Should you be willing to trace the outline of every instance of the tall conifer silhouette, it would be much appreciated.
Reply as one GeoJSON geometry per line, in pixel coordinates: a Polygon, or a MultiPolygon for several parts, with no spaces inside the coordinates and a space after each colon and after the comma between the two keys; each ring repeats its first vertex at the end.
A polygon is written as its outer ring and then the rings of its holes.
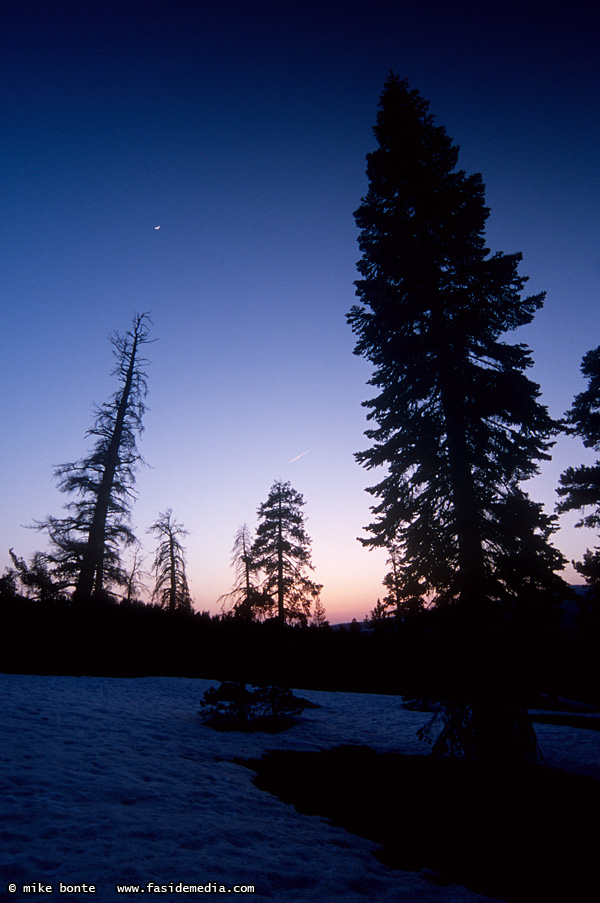
{"type": "MultiPolygon", "coordinates": [[[[539,461],[546,460],[557,425],[540,402],[540,388],[524,373],[533,361],[526,345],[505,343],[502,335],[530,322],[545,295],[522,296],[526,279],[518,274],[521,254],[490,253],[483,234],[488,216],[482,178],[457,169],[458,149],[429,113],[427,100],[391,73],[382,94],[374,133],[379,147],[367,157],[368,192],[356,213],[361,254],[356,292],[360,300],[349,313],[348,320],[357,337],[355,352],[373,362],[371,384],[379,393],[364,403],[375,426],[366,431],[372,446],[356,456],[369,469],[384,465],[387,474],[368,491],[377,499],[365,544],[396,550],[396,596],[458,607],[477,626],[490,611],[509,611],[522,602],[559,597],[563,584],[555,572],[563,566],[562,556],[548,543],[556,522],[522,490],[520,483],[537,473],[539,461]]],[[[482,716],[475,736],[467,738],[473,722],[463,707],[455,713],[465,755],[485,747],[482,716]]],[[[450,729],[441,741],[455,750],[460,744],[450,729]]]]}
{"type": "Polygon", "coordinates": [[[312,569],[310,546],[310,539],[306,533],[302,509],[304,502],[302,495],[292,488],[290,483],[277,481],[272,486],[267,499],[258,509],[259,522],[252,551],[253,564],[265,575],[261,590],[273,599],[278,620],[283,624],[289,621],[307,622],[310,615],[312,603],[318,599],[321,586],[308,578],[307,571],[312,569]]]}
{"type": "Polygon", "coordinates": [[[149,342],[149,314],[143,313],[134,315],[131,329],[122,336],[117,332],[110,339],[117,362],[113,373],[118,379],[119,387],[110,400],[97,408],[95,423],[87,435],[97,438],[92,453],[76,462],[64,464],[56,469],[60,490],[76,498],[65,506],[70,513],[66,518],[49,517],[37,526],[48,531],[52,548],[46,557],[64,582],[70,581],[75,588],[74,598],[83,601],[102,596],[108,584],[127,582],[120,565],[120,546],[132,544],[135,540],[130,525],[130,517],[136,466],[141,457],[137,449],[136,438],[142,432],[147,390],[145,366],[148,362],[141,355],[142,346],[149,342]]]}
{"type": "MultiPolygon", "coordinates": [[[[576,396],[571,407],[566,416],[568,434],[581,437],[585,447],[600,453],[600,346],[586,353],[582,360],[581,371],[588,381],[588,387],[576,396]]],[[[561,513],[572,510],[580,510],[583,516],[576,525],[600,530],[600,460],[596,460],[593,464],[567,468],[560,478],[560,485],[557,491],[561,499],[557,510],[561,513]]],[[[582,561],[575,564],[576,569],[586,580],[593,590],[596,601],[600,598],[600,546],[592,550],[586,550],[582,561]]]]}
{"type": "Polygon", "coordinates": [[[356,458],[368,468],[387,466],[387,476],[368,491],[378,499],[366,544],[392,547],[403,553],[404,579],[414,597],[417,586],[422,594],[440,601],[479,605],[484,598],[512,598],[522,587],[514,587],[510,566],[503,555],[508,541],[526,582],[526,563],[539,590],[558,586],[552,576],[563,560],[546,542],[555,524],[520,488],[520,483],[538,472],[538,462],[547,458],[557,426],[539,400],[540,390],[524,373],[533,361],[526,345],[505,343],[503,334],[530,322],[545,296],[521,296],[526,279],[517,273],[521,254],[490,253],[485,244],[484,229],[488,214],[481,177],[456,170],[458,151],[443,128],[435,125],[426,101],[404,81],[390,75],[382,95],[375,132],[379,147],[368,156],[369,190],[356,213],[362,255],[356,287],[361,303],[353,306],[348,319],[358,338],[355,353],[369,359],[375,367],[370,382],[380,393],[364,403],[377,426],[366,431],[373,444],[356,458]]]}

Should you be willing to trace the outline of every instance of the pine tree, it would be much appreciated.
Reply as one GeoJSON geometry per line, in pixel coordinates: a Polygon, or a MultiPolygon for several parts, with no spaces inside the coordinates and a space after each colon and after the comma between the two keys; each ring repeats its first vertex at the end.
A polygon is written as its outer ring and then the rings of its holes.
{"type": "MultiPolygon", "coordinates": [[[[493,254],[485,247],[484,228],[488,214],[481,177],[456,170],[458,151],[444,129],[434,124],[425,99],[392,74],[382,94],[375,133],[380,147],[368,156],[369,191],[355,215],[360,231],[360,279],[355,283],[361,304],[353,307],[347,319],[358,337],[355,353],[367,357],[375,366],[370,382],[381,394],[364,403],[377,427],[366,431],[373,447],[356,456],[368,469],[387,464],[388,475],[368,491],[380,500],[365,545],[400,548],[403,560],[403,581],[424,598],[472,606],[484,599],[515,597],[503,567],[505,542],[517,543],[512,518],[516,507],[529,530],[517,549],[539,571],[533,536],[540,542],[553,520],[540,522],[540,510],[518,485],[538,472],[538,462],[549,458],[550,439],[558,429],[539,400],[539,387],[524,375],[532,360],[527,346],[502,342],[501,334],[530,322],[545,296],[521,297],[526,279],[517,273],[521,254],[493,254]]],[[[556,587],[552,574],[563,562],[558,552],[549,553],[542,583],[556,587]]]]}
{"type": "Polygon", "coordinates": [[[232,590],[220,598],[224,612],[224,617],[231,617],[243,621],[261,620],[269,613],[272,606],[272,601],[270,597],[261,591],[257,584],[257,569],[253,554],[253,538],[250,530],[247,525],[243,524],[236,533],[232,550],[232,565],[235,571],[235,583],[232,590]]]}
{"type": "Polygon", "coordinates": [[[66,518],[49,517],[36,525],[49,533],[51,547],[45,557],[62,585],[75,586],[74,598],[83,601],[102,597],[107,586],[126,583],[121,565],[120,548],[135,543],[130,521],[136,466],[141,459],[135,439],[142,432],[147,390],[146,374],[143,368],[148,363],[140,354],[142,346],[149,342],[149,314],[143,313],[134,316],[132,327],[123,337],[117,333],[110,338],[117,364],[112,374],[117,376],[119,387],[110,400],[97,408],[95,422],[87,435],[97,438],[91,453],[79,461],[62,465],[55,470],[60,490],[77,498],[65,506],[70,513],[66,518]]]}
{"type": "MultiPolygon", "coordinates": [[[[386,465],[388,474],[368,491],[377,499],[365,546],[395,547],[401,554],[401,596],[457,607],[476,626],[492,610],[513,608],[523,595],[556,598],[564,586],[555,572],[563,566],[562,556],[547,542],[555,523],[521,490],[520,483],[537,473],[559,428],[539,401],[540,389],[524,373],[533,361],[526,345],[504,343],[502,334],[531,322],[545,295],[521,296],[526,280],[517,272],[521,254],[490,253],[485,244],[484,229],[488,215],[481,176],[457,170],[458,152],[443,127],[436,126],[421,95],[391,73],[383,91],[374,132],[379,147],[367,157],[368,192],[355,214],[362,254],[356,291],[361,303],[354,306],[347,317],[358,338],[355,353],[369,359],[375,367],[370,382],[380,393],[364,403],[377,426],[365,432],[373,445],[356,456],[368,469],[386,465]]],[[[454,726],[476,723],[469,706],[462,705],[449,716],[441,746],[456,748],[454,726]]],[[[465,755],[491,748],[491,740],[481,735],[464,743],[465,755]]]]}
{"type": "Polygon", "coordinates": [[[12,572],[21,585],[27,597],[32,597],[37,599],[41,602],[56,601],[60,599],[63,587],[56,583],[54,576],[48,565],[45,555],[35,551],[28,566],[24,559],[17,557],[12,548],[8,551],[15,568],[12,572]]]}
{"type": "Polygon", "coordinates": [[[419,583],[405,576],[402,550],[397,543],[392,542],[388,548],[389,556],[387,560],[390,570],[384,578],[383,584],[387,592],[380,604],[389,616],[393,616],[397,621],[401,621],[408,615],[412,615],[424,608],[424,600],[419,594],[419,583]]]}
{"type": "Polygon", "coordinates": [[[324,628],[330,626],[326,613],[326,610],[320,598],[317,598],[314,607],[311,624],[315,627],[320,628],[324,628]]]}
{"type": "Polygon", "coordinates": [[[255,569],[252,554],[252,549],[253,539],[247,524],[243,524],[238,530],[235,537],[232,552],[232,562],[236,570],[236,584],[242,588],[246,597],[249,597],[253,588],[253,572],[255,569]]]}
{"type": "MultiPolygon", "coordinates": [[[[587,389],[576,396],[570,410],[566,413],[567,433],[581,438],[585,447],[600,453],[600,346],[586,353],[582,361],[581,372],[588,381],[587,389]]],[[[572,510],[581,510],[585,514],[576,526],[600,529],[600,459],[592,465],[581,465],[577,467],[569,467],[560,477],[560,486],[557,491],[562,499],[556,509],[561,513],[572,510]]],[[[600,597],[600,547],[595,547],[594,551],[586,550],[582,561],[574,563],[577,570],[594,590],[596,595],[600,597]]]]}
{"type": "Polygon", "coordinates": [[[125,579],[123,602],[129,605],[139,601],[139,596],[145,589],[144,577],[147,575],[144,569],[144,559],[138,546],[134,552],[128,568],[125,573],[126,581],[125,579]]]}
{"type": "Polygon", "coordinates": [[[302,508],[304,504],[303,496],[293,489],[289,483],[275,482],[271,488],[266,502],[258,508],[259,523],[252,552],[255,565],[264,575],[262,590],[271,600],[272,609],[276,609],[276,616],[281,624],[292,620],[305,625],[310,616],[311,604],[319,598],[321,586],[309,579],[305,571],[312,568],[310,546],[310,539],[305,530],[302,508]]]}
{"type": "Polygon", "coordinates": [[[155,523],[147,531],[156,535],[158,539],[154,563],[155,585],[152,597],[163,607],[172,612],[176,610],[192,611],[192,604],[186,574],[185,551],[181,541],[182,536],[189,535],[188,531],[173,518],[171,509],[161,513],[155,523]]]}
{"type": "Polygon", "coordinates": [[[365,621],[365,625],[373,627],[380,627],[389,625],[391,622],[391,614],[389,605],[378,598],[373,609],[366,614],[365,621]]]}

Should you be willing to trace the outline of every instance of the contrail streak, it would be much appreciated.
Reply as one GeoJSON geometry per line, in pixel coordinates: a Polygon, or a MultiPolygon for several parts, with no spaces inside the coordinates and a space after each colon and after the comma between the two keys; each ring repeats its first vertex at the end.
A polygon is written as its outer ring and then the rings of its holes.
{"type": "Polygon", "coordinates": [[[314,447],[303,452],[290,460],[288,463],[292,463],[296,461],[309,453],[313,450],[314,450],[314,447]]]}

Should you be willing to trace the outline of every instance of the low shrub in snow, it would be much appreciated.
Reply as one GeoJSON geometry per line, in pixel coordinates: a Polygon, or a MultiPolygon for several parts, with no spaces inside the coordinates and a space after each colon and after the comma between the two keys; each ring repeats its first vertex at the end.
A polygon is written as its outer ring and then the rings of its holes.
{"type": "Polygon", "coordinates": [[[247,689],[244,682],[223,682],[218,688],[210,688],[205,692],[201,705],[200,716],[204,723],[218,730],[279,732],[293,725],[306,707],[315,707],[314,703],[295,696],[291,690],[275,686],[267,686],[247,689]]]}

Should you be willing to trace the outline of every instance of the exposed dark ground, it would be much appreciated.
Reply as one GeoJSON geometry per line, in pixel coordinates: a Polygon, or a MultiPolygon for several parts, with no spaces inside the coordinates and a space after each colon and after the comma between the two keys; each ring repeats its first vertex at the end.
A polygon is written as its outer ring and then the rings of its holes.
{"type": "Polygon", "coordinates": [[[294,805],[300,812],[323,817],[352,832],[378,843],[377,857],[390,867],[405,870],[424,870],[429,879],[439,884],[458,883],[480,893],[515,903],[588,900],[597,883],[598,815],[600,808],[600,782],[538,765],[505,771],[426,756],[408,756],[377,752],[363,746],[345,746],[319,752],[272,752],[261,759],[242,763],[255,770],[257,786],[294,805]]]}

